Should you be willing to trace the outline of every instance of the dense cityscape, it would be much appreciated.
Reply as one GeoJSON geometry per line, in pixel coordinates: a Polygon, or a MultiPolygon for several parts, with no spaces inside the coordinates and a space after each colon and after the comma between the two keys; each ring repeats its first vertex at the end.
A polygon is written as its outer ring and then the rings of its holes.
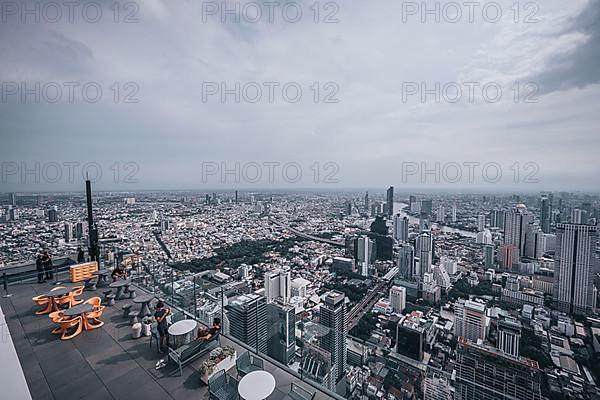
{"type": "MultiPolygon", "coordinates": [[[[404,193],[390,186],[386,191],[336,192],[263,191],[95,193],[93,205],[99,237],[100,264],[110,269],[125,262],[137,274],[140,283],[208,325],[216,316],[223,316],[225,333],[328,391],[349,399],[598,399],[600,321],[597,317],[598,227],[600,196],[574,193],[502,194],[404,193]]],[[[88,227],[84,193],[8,193],[2,211],[0,229],[2,270],[33,264],[37,254],[46,249],[54,258],[75,259],[78,248],[88,250],[88,227]]]]}

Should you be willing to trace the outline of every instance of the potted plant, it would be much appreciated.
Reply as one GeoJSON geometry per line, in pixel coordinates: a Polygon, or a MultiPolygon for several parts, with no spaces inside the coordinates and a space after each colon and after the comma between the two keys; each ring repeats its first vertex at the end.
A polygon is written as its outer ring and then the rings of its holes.
{"type": "Polygon", "coordinates": [[[210,354],[208,359],[202,362],[199,369],[200,378],[206,385],[209,379],[217,372],[223,369],[227,371],[234,366],[237,356],[236,350],[230,346],[226,346],[214,349],[210,354]]]}

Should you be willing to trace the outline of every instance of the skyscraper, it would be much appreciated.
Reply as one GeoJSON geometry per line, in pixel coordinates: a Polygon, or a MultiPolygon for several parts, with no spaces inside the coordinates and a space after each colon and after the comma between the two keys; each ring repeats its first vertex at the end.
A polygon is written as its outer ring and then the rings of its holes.
{"type": "Polygon", "coordinates": [[[267,354],[283,364],[288,365],[294,361],[296,340],[295,335],[295,307],[281,303],[277,301],[267,305],[268,331],[268,350],[267,354]]]}
{"type": "Polygon", "coordinates": [[[364,208],[366,213],[368,213],[370,208],[369,207],[369,196],[368,192],[366,192],[364,198],[364,208]]]}
{"type": "Polygon", "coordinates": [[[386,196],[386,207],[387,214],[388,216],[392,216],[394,211],[394,188],[395,187],[391,186],[387,189],[386,196]]]}
{"type": "Polygon", "coordinates": [[[557,224],[556,239],[556,250],[554,280],[554,299],[559,309],[564,312],[581,315],[591,313],[595,307],[596,291],[594,287],[593,280],[598,267],[598,261],[595,251],[598,240],[598,227],[594,226],[571,224],[557,224]]]}
{"type": "Polygon", "coordinates": [[[540,215],[541,227],[543,233],[550,233],[551,220],[552,216],[552,194],[543,194],[540,199],[540,203],[541,213],[540,215]]]}
{"type": "Polygon", "coordinates": [[[401,218],[399,214],[394,216],[393,225],[393,235],[395,240],[400,241],[407,241],[409,233],[409,221],[406,216],[401,218]]]}
{"type": "Polygon", "coordinates": [[[433,241],[431,235],[426,232],[419,235],[416,240],[416,249],[417,255],[419,259],[419,264],[417,274],[418,276],[422,277],[424,273],[431,272],[432,261],[433,257],[433,241]]]}
{"type": "Polygon", "coordinates": [[[498,349],[508,355],[515,357],[519,357],[519,349],[521,333],[521,324],[517,319],[510,317],[509,317],[498,320],[498,341],[497,345],[498,349]]]}
{"type": "Polygon", "coordinates": [[[346,316],[345,309],[345,294],[335,291],[330,291],[325,295],[323,303],[320,309],[320,321],[323,326],[329,329],[328,333],[321,337],[321,341],[320,346],[331,354],[331,360],[333,373],[336,383],[345,373],[347,356],[346,347],[346,329],[345,320],[346,316]]]}
{"type": "Polygon", "coordinates": [[[481,345],[466,341],[464,338],[459,338],[457,347],[455,391],[455,400],[480,400],[484,399],[505,400],[542,400],[541,390],[542,374],[537,362],[526,358],[509,356],[498,350],[486,345],[481,345]]]}
{"type": "Polygon", "coordinates": [[[424,216],[428,217],[431,215],[432,211],[432,200],[430,199],[424,199],[422,200],[421,201],[421,205],[420,212],[422,216],[424,216]]]}
{"type": "Polygon", "coordinates": [[[74,236],[73,233],[73,225],[70,223],[68,222],[64,224],[64,239],[67,243],[68,242],[72,241],[74,236]]]}
{"type": "Polygon", "coordinates": [[[413,279],[414,269],[414,249],[412,245],[408,243],[404,243],[400,248],[398,254],[398,274],[401,279],[407,279],[409,280],[413,279]]]}
{"type": "Polygon", "coordinates": [[[360,274],[364,276],[368,276],[372,258],[373,258],[374,242],[366,236],[358,238],[357,244],[358,248],[357,255],[358,266],[360,274]]]}
{"type": "Polygon", "coordinates": [[[396,313],[402,313],[406,305],[406,288],[399,286],[392,286],[389,293],[389,300],[393,310],[396,313]]]}
{"type": "Polygon", "coordinates": [[[455,303],[455,322],[454,329],[456,337],[462,337],[476,343],[479,340],[485,340],[487,333],[487,325],[486,308],[485,304],[469,300],[459,299],[455,303]]]}
{"type": "Polygon", "coordinates": [[[58,213],[56,209],[54,208],[52,208],[48,210],[48,218],[50,223],[54,223],[58,222],[58,213]]]}
{"type": "Polygon", "coordinates": [[[455,204],[453,204],[452,209],[452,221],[453,223],[457,222],[457,205],[455,204]]]}
{"type": "Polygon", "coordinates": [[[238,296],[230,300],[228,306],[229,310],[227,316],[229,320],[229,328],[231,336],[241,341],[259,352],[266,354],[267,350],[267,322],[266,297],[252,293],[238,296]]]}
{"type": "Polygon", "coordinates": [[[11,192],[11,193],[7,194],[9,195],[9,205],[16,207],[17,203],[17,198],[16,194],[11,192]]]}
{"type": "Polygon", "coordinates": [[[524,254],[525,248],[525,237],[528,224],[533,221],[532,215],[527,211],[527,207],[523,204],[518,204],[505,214],[504,233],[504,243],[514,245],[519,252],[517,258],[520,258],[524,254]]]}
{"type": "Polygon", "coordinates": [[[484,262],[485,268],[493,268],[494,264],[495,254],[495,250],[493,245],[489,244],[484,246],[484,262]]]}
{"type": "Polygon", "coordinates": [[[477,218],[478,230],[480,232],[484,230],[485,226],[485,215],[481,214],[479,214],[477,218]]]}
{"type": "Polygon", "coordinates": [[[437,212],[436,221],[441,223],[445,222],[445,209],[443,205],[439,205],[438,208],[437,212]]]}
{"type": "Polygon", "coordinates": [[[291,275],[289,271],[272,271],[265,273],[264,277],[265,281],[265,295],[267,303],[271,303],[276,299],[280,299],[283,304],[287,304],[291,296],[291,275]]]}

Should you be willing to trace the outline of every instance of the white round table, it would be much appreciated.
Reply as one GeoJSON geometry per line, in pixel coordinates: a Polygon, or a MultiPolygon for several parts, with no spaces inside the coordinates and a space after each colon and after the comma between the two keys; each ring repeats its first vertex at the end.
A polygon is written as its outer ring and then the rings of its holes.
{"type": "Polygon", "coordinates": [[[168,333],[173,336],[174,342],[176,348],[180,346],[191,342],[191,334],[197,326],[197,321],[190,319],[184,319],[186,320],[181,320],[171,325],[168,329],[168,333]]]}
{"type": "Polygon", "coordinates": [[[238,391],[241,397],[245,400],[263,400],[273,393],[276,383],[274,377],[269,373],[265,371],[253,371],[244,376],[240,381],[238,387],[238,391]]]}

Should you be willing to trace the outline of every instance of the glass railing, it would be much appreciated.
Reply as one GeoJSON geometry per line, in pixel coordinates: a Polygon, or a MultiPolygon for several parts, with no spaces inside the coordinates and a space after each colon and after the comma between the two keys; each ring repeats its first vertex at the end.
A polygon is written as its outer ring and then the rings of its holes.
{"type": "MultiPolygon", "coordinates": [[[[265,297],[248,291],[245,286],[234,283],[219,283],[211,276],[211,272],[194,273],[189,271],[181,271],[166,265],[154,265],[140,264],[132,266],[130,274],[133,284],[162,300],[176,310],[185,312],[188,318],[193,318],[206,327],[210,327],[215,319],[221,320],[221,335],[243,349],[252,353],[283,372],[287,381],[303,381],[307,389],[324,394],[317,399],[326,397],[342,400],[345,396],[336,393],[336,384],[345,373],[343,351],[339,348],[346,333],[342,331],[336,332],[318,323],[316,319],[307,317],[300,321],[296,320],[297,311],[295,307],[277,301],[267,304],[265,297]],[[332,357],[330,352],[337,351],[338,358],[332,357]]],[[[277,382],[277,371],[274,376],[277,382]]]]}

